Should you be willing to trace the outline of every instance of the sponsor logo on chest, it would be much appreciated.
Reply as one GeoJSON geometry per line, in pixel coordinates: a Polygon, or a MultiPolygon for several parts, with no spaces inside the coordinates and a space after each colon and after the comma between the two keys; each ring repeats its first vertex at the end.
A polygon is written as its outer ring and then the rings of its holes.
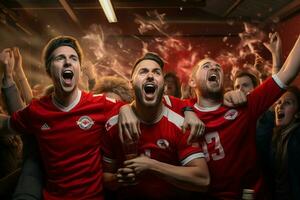
{"type": "Polygon", "coordinates": [[[83,130],[87,130],[91,128],[94,124],[94,121],[88,116],[82,116],[82,118],[81,116],[77,122],[77,125],[83,130]]]}
{"type": "Polygon", "coordinates": [[[238,115],[238,111],[234,109],[231,109],[229,110],[225,113],[224,118],[228,120],[232,120],[236,119],[236,118],[238,115]]]}

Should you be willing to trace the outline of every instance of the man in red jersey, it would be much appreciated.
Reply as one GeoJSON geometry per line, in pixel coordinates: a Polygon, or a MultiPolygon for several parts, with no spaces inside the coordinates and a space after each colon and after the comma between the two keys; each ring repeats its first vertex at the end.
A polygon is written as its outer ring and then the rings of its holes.
{"type": "MultiPolygon", "coordinates": [[[[119,109],[122,103],[115,103],[114,101],[103,96],[94,96],[78,89],[79,76],[82,58],[82,54],[81,49],[76,39],[66,36],[61,36],[51,40],[44,49],[44,60],[47,71],[53,81],[54,89],[53,95],[43,97],[39,100],[34,100],[24,109],[13,114],[11,117],[0,115],[0,129],[3,133],[7,132],[13,134],[16,132],[34,134],[37,139],[45,171],[46,182],[43,191],[43,198],[46,199],[103,199],[102,188],[102,177],[101,156],[99,148],[100,142],[100,134],[104,129],[104,125],[109,117],[109,112],[119,109]]],[[[8,76],[4,80],[4,84],[9,86],[13,82],[8,76]]],[[[8,58],[9,62],[14,60],[8,58]]]]}
{"type": "Polygon", "coordinates": [[[158,55],[151,53],[147,53],[144,57],[138,60],[133,69],[131,83],[135,93],[135,100],[132,105],[133,110],[141,122],[141,134],[139,138],[131,144],[133,146],[123,148],[120,140],[118,136],[118,130],[116,125],[118,114],[109,119],[106,124],[107,134],[103,133],[102,147],[104,166],[104,185],[111,189],[117,190],[118,199],[182,199],[187,198],[189,194],[186,190],[195,191],[205,191],[209,183],[209,176],[207,166],[202,152],[197,143],[193,145],[189,145],[187,141],[189,133],[183,134],[181,128],[184,120],[183,117],[166,107],[162,101],[164,87],[163,66],[163,62],[158,55]],[[127,153],[134,153],[137,158],[126,158],[127,153]],[[129,184],[134,182],[134,186],[129,184]]]}
{"type": "Polygon", "coordinates": [[[263,199],[261,170],[257,162],[257,158],[255,141],[256,123],[259,116],[267,110],[282,94],[285,87],[297,76],[300,66],[300,40],[299,37],[294,47],[282,68],[279,72],[268,79],[247,95],[247,104],[246,106],[233,109],[222,105],[223,93],[223,71],[220,65],[215,61],[211,59],[206,59],[199,61],[193,72],[190,83],[195,90],[197,96],[197,100],[194,104],[194,108],[198,116],[206,125],[206,131],[202,148],[205,153],[211,177],[211,184],[208,191],[209,199],[241,199],[243,189],[253,189],[255,192],[256,199],[263,199]]]}

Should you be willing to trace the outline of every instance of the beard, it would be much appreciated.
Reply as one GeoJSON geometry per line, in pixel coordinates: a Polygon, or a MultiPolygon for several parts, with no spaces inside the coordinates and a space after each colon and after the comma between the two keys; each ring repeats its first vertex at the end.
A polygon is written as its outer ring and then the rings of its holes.
{"type": "Polygon", "coordinates": [[[208,98],[211,99],[216,100],[218,101],[223,99],[224,90],[222,86],[220,89],[210,89],[207,87],[204,88],[201,88],[201,93],[204,98],[208,98]]]}
{"type": "Polygon", "coordinates": [[[142,89],[138,88],[140,87],[134,86],[133,89],[134,89],[135,97],[136,102],[141,105],[147,107],[155,107],[159,105],[161,103],[163,95],[164,89],[164,87],[158,88],[157,95],[155,99],[153,101],[149,102],[145,100],[144,100],[142,92],[142,89]]]}

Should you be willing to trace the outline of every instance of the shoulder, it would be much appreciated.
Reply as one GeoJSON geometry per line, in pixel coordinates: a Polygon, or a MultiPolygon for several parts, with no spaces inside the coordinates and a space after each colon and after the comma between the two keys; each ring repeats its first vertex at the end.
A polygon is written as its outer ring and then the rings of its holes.
{"type": "Polygon", "coordinates": [[[163,115],[167,121],[173,125],[174,125],[178,128],[181,129],[182,126],[184,121],[184,118],[180,115],[169,108],[165,106],[163,108],[163,115]]]}
{"type": "Polygon", "coordinates": [[[108,102],[109,103],[117,103],[117,100],[110,98],[103,94],[95,94],[88,92],[90,93],[84,92],[82,92],[82,97],[85,101],[99,103],[104,103],[108,102]]]}
{"type": "Polygon", "coordinates": [[[38,110],[42,108],[44,108],[48,105],[51,104],[52,101],[51,96],[44,96],[40,98],[33,98],[31,102],[26,106],[26,110],[38,110]]]}

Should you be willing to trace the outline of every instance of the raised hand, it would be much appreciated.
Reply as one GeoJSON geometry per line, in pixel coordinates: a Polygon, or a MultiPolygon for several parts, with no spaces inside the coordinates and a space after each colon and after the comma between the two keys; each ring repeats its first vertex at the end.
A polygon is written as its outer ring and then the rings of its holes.
{"type": "Polygon", "coordinates": [[[13,74],[15,62],[14,55],[12,49],[8,48],[5,48],[0,54],[0,67],[2,72],[3,70],[3,87],[9,87],[14,84],[13,78],[13,74]]]}
{"type": "Polygon", "coordinates": [[[278,72],[282,66],[281,61],[282,63],[282,42],[280,37],[278,33],[276,31],[275,33],[271,33],[269,34],[270,42],[268,43],[263,43],[266,48],[271,52],[272,56],[273,67],[272,70],[272,74],[274,74],[278,72]]]}
{"type": "Polygon", "coordinates": [[[272,53],[280,53],[282,48],[282,42],[280,37],[278,33],[276,32],[274,33],[269,33],[269,39],[270,39],[269,43],[263,42],[265,43],[263,43],[266,48],[272,53]]]}
{"type": "Polygon", "coordinates": [[[22,60],[22,56],[18,47],[13,47],[12,49],[15,61],[15,68],[17,69],[22,68],[22,63],[23,65],[22,60]]]}

